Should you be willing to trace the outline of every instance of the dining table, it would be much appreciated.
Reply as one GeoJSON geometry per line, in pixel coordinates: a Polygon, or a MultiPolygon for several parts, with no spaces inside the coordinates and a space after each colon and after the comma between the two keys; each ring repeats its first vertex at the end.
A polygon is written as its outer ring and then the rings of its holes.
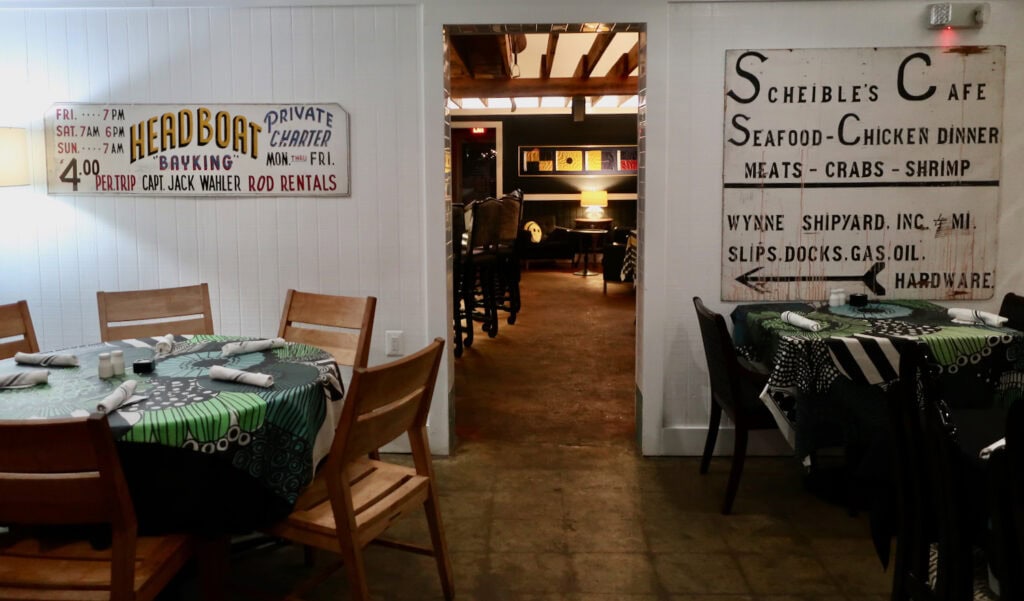
{"type": "Polygon", "coordinates": [[[50,370],[45,384],[0,390],[0,420],[18,420],[76,417],[98,411],[98,403],[127,381],[135,381],[135,396],[107,415],[137,515],[141,534],[196,531],[239,534],[274,522],[289,514],[301,490],[312,481],[316,466],[327,455],[341,411],[351,367],[339,366],[328,352],[307,344],[287,343],[266,350],[225,355],[224,345],[253,338],[215,335],[174,336],[172,344],[161,347],[159,337],[97,343],[56,351],[77,357],[77,367],[21,365],[13,358],[0,361],[0,376],[41,369],[50,370]],[[272,376],[272,385],[267,387],[211,378],[211,368],[217,366],[272,376]],[[122,351],[127,367],[123,375],[99,378],[99,356],[114,351],[122,351]],[[133,366],[151,361],[152,372],[137,374],[133,366]]]}
{"type": "MultiPolygon", "coordinates": [[[[979,462],[980,451],[1004,435],[1007,409],[1024,395],[1024,333],[1015,329],[983,323],[956,323],[946,307],[924,300],[885,300],[863,304],[761,303],[738,305],[733,312],[733,336],[738,352],[765,366],[770,376],[761,397],[806,470],[809,488],[846,504],[851,509],[863,508],[869,510],[872,539],[882,565],[889,563],[890,538],[897,530],[893,440],[887,407],[887,389],[898,381],[899,349],[907,340],[927,346],[930,372],[957,428],[957,440],[965,465],[979,462]],[[842,449],[843,465],[829,477],[819,467],[822,453],[834,448],[842,449]],[[865,370],[857,373],[841,355],[849,343],[858,349],[865,370]],[[816,324],[813,330],[792,323],[792,317],[782,318],[787,310],[816,324]]],[[[985,473],[980,465],[967,473],[985,473]]]]}
{"type": "Polygon", "coordinates": [[[734,341],[740,353],[769,367],[768,386],[762,398],[773,412],[786,438],[806,465],[817,450],[843,442],[852,423],[860,422],[861,429],[886,428],[883,401],[884,384],[866,387],[856,385],[841,372],[828,348],[828,339],[847,338],[859,335],[919,340],[928,346],[947,402],[955,409],[1004,409],[1024,395],[1024,332],[982,323],[955,323],[949,316],[946,307],[924,300],[883,300],[858,307],[847,304],[832,306],[800,302],[741,304],[732,311],[734,341]],[[808,330],[782,320],[783,311],[792,311],[819,324],[817,332],[808,330]]]}

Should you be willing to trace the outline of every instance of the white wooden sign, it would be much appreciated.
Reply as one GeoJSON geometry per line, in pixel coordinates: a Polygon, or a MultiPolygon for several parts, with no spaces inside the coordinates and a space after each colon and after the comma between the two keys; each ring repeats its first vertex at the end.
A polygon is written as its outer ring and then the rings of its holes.
{"type": "Polygon", "coordinates": [[[56,104],[45,114],[48,190],[50,194],[127,194],[193,196],[224,195],[300,196],[350,196],[350,142],[348,113],[338,104],[285,104],[56,104]]]}
{"type": "Polygon", "coordinates": [[[880,298],[931,299],[980,299],[992,297],[995,285],[997,215],[1000,175],[1005,47],[753,50],[726,51],[723,195],[722,299],[733,301],[798,299],[823,300],[834,286],[880,298]]]}

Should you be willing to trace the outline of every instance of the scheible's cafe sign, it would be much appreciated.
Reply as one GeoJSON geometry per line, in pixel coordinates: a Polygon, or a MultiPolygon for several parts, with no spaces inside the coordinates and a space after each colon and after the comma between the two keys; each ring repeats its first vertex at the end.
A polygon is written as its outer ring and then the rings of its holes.
{"type": "Polygon", "coordinates": [[[741,50],[726,51],[723,193],[722,299],[734,301],[799,299],[824,300],[834,286],[878,298],[931,299],[985,299],[994,294],[1004,86],[1005,46],[982,47],[741,50]]]}
{"type": "Polygon", "coordinates": [[[123,194],[200,196],[205,195],[350,196],[349,115],[339,104],[241,104],[237,105],[59,104],[50,108],[45,117],[49,194],[123,194]]]}

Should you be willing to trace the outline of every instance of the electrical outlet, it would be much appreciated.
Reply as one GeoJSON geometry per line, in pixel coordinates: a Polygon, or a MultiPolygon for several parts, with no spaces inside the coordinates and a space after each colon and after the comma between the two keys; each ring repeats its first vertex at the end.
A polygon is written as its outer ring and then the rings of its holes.
{"type": "Polygon", "coordinates": [[[389,331],[385,331],[385,350],[386,356],[402,356],[403,354],[402,331],[391,330],[389,331]]]}

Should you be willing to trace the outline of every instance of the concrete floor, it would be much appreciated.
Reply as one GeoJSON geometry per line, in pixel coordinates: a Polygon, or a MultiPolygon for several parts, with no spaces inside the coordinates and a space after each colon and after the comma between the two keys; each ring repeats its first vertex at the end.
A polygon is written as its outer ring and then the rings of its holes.
{"type": "MultiPolygon", "coordinates": [[[[797,463],[792,458],[749,458],[733,516],[719,515],[729,459],[716,459],[708,476],[699,476],[697,458],[643,458],[638,455],[634,427],[634,294],[628,285],[611,283],[606,297],[601,291],[601,277],[580,278],[565,267],[524,272],[524,308],[515,326],[503,324],[496,339],[478,333],[476,342],[456,364],[455,428],[458,439],[453,457],[434,460],[458,599],[494,601],[615,600],[654,601],[881,601],[888,598],[891,578],[881,567],[871,547],[866,516],[856,517],[805,492],[797,463]]],[[[373,546],[366,551],[371,592],[379,600],[442,600],[433,559],[373,546]]],[[[233,555],[230,579],[272,594],[283,592],[309,573],[296,546],[233,555]]],[[[311,600],[349,599],[344,575],[340,571],[307,597],[311,600]]],[[[425,522],[415,515],[392,527],[391,534],[427,541],[425,522]]]]}

